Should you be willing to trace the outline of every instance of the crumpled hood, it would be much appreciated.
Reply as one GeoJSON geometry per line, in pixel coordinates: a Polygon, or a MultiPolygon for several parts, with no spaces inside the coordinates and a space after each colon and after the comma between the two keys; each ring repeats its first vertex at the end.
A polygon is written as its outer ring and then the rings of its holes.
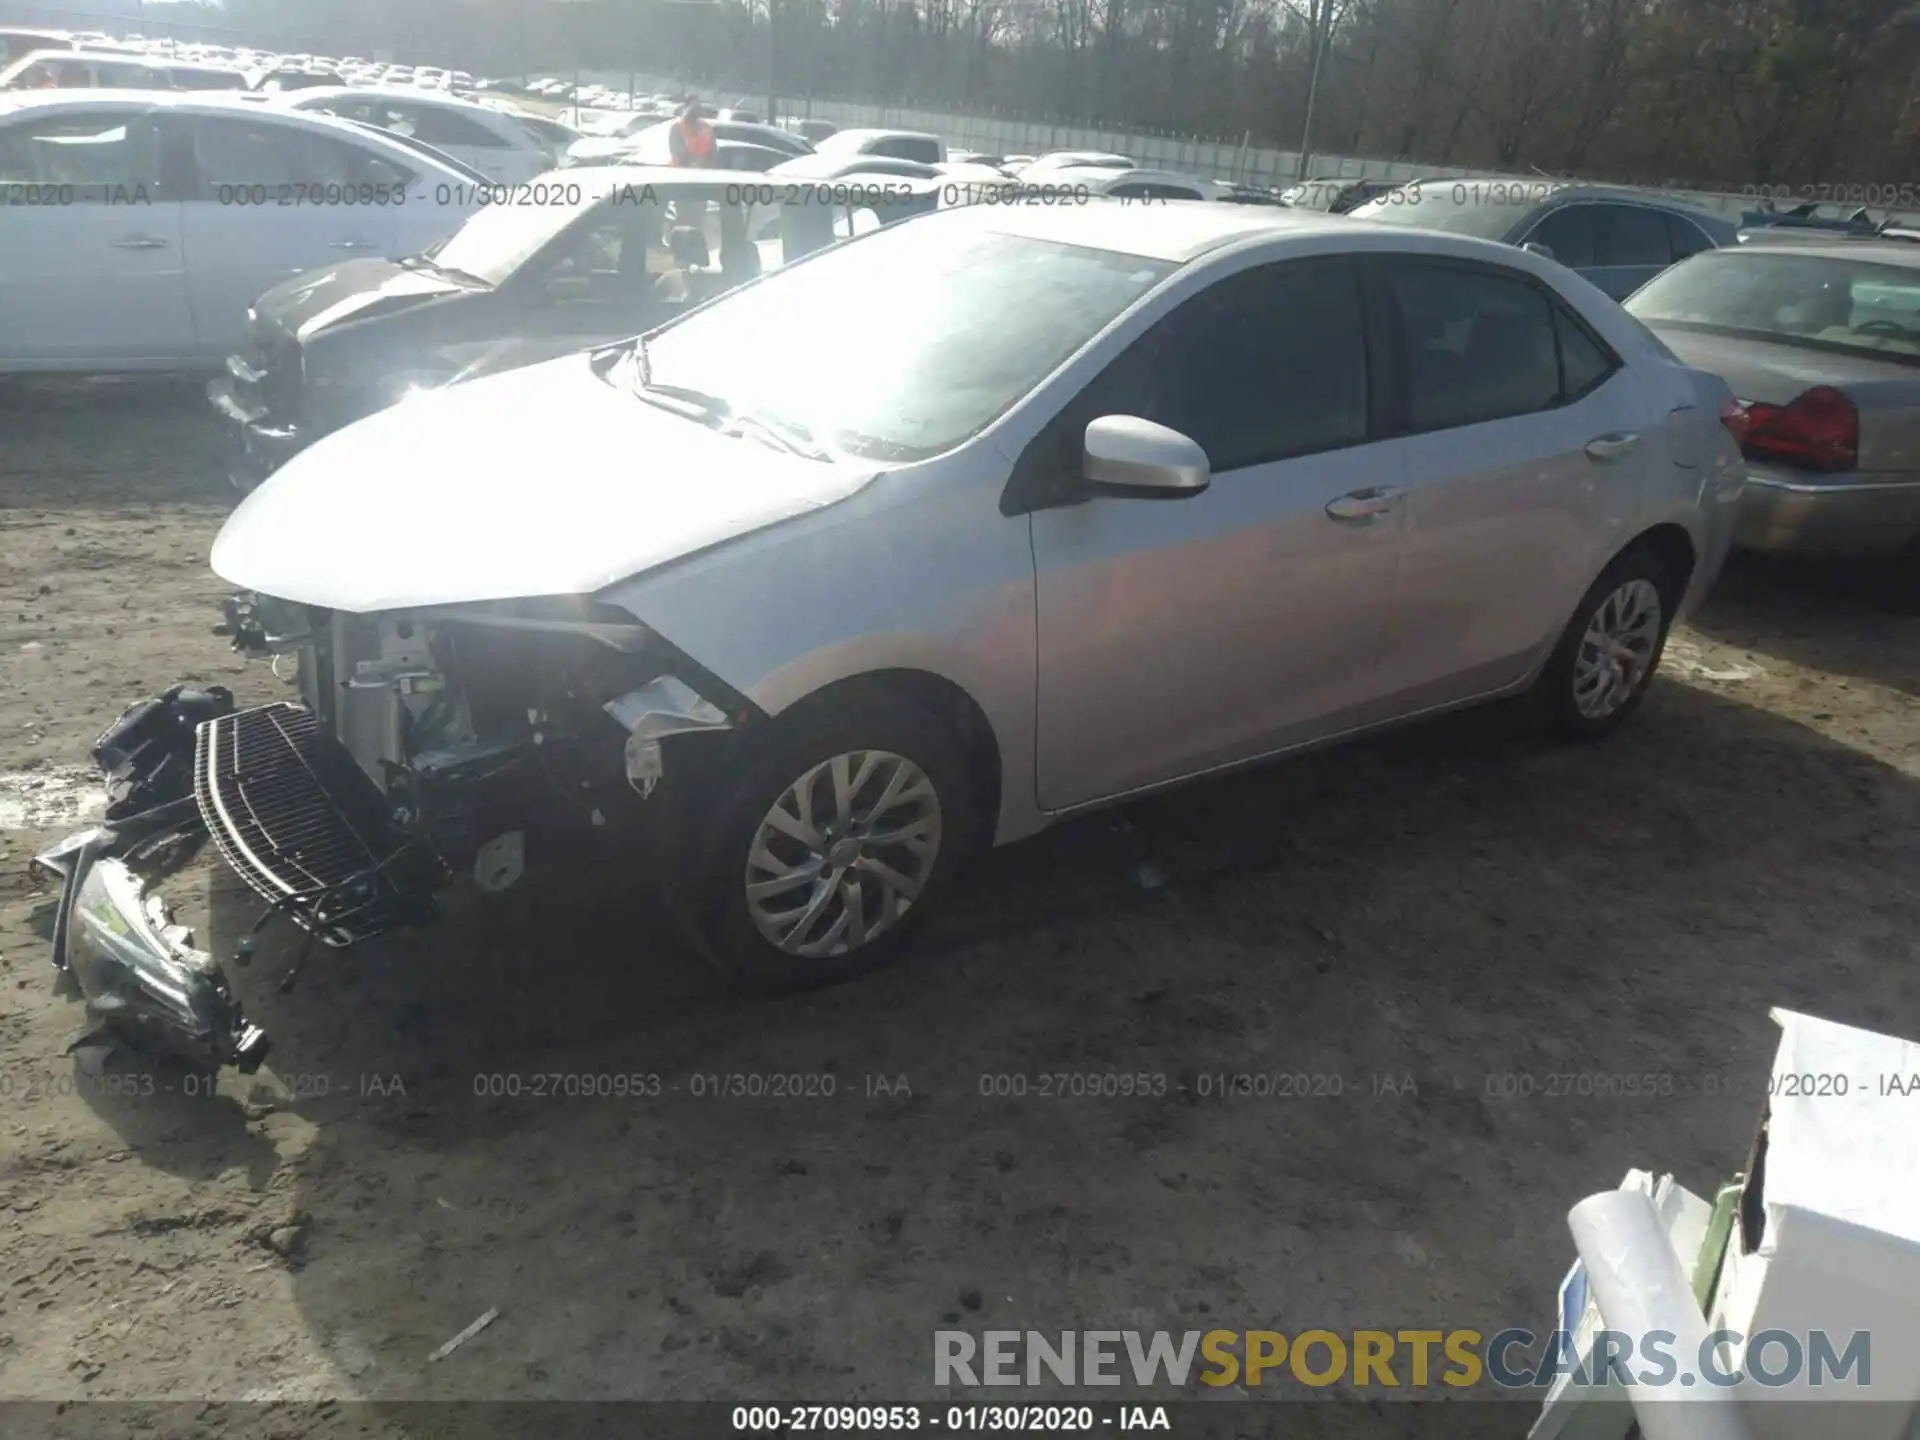
{"type": "Polygon", "coordinates": [[[412,398],[326,437],[295,456],[241,503],[215,539],[210,564],[225,581],[265,595],[356,613],[510,598],[584,594],[710,545],[845,499],[875,477],[875,467],[812,461],[722,433],[639,400],[594,374],[587,355],[579,354],[412,398]]]}
{"type": "Polygon", "coordinates": [[[259,318],[302,340],[317,332],[378,308],[390,310],[464,292],[469,288],[426,270],[406,268],[385,259],[359,259],[305,272],[270,288],[252,307],[259,318]]]}

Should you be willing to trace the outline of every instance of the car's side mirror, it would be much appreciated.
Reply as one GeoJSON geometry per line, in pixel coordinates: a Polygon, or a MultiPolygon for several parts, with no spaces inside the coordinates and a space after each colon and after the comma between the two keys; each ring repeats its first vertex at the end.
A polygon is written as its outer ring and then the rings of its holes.
{"type": "Polygon", "coordinates": [[[1201,493],[1210,485],[1210,463],[1204,450],[1185,434],[1136,416],[1106,415],[1089,422],[1084,435],[1082,477],[1093,493],[1123,498],[1178,499],[1201,493]]]}
{"type": "Polygon", "coordinates": [[[1528,240],[1522,243],[1520,249],[1540,256],[1548,260],[1553,260],[1557,258],[1551,248],[1537,241],[1528,240]]]}

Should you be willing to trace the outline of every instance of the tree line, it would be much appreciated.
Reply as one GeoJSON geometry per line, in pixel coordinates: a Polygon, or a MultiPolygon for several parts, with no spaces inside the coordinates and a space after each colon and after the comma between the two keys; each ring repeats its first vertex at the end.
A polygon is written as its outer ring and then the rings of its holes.
{"type": "MultiPolygon", "coordinates": [[[[996,113],[1061,123],[1199,135],[1298,150],[1311,113],[1309,149],[1321,153],[1648,183],[1776,186],[1866,200],[1868,191],[1920,190],[1920,0],[717,0],[229,0],[217,13],[223,26],[328,38],[334,48],[506,74],[585,68],[679,74],[740,97],[778,94],[996,113]]],[[[181,18],[204,8],[190,3],[163,7],[181,18]]]]}

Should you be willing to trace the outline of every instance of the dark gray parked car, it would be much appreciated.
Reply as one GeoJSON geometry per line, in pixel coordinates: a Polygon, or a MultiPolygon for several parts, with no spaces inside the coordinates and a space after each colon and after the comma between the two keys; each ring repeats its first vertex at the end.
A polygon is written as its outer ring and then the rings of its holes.
{"type": "Polygon", "coordinates": [[[1734,244],[1738,226],[1724,218],[1648,192],[1574,185],[1550,180],[1534,181],[1467,177],[1413,182],[1351,211],[1354,218],[1435,229],[1534,248],[1567,265],[1616,300],[1625,298],[1672,263],[1703,251],[1734,244]]]}

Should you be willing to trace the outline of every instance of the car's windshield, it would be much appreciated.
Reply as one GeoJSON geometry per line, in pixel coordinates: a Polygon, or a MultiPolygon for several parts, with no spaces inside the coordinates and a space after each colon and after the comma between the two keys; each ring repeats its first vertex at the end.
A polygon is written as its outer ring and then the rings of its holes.
{"type": "Polygon", "coordinates": [[[905,462],[941,453],[980,431],[1175,267],[1167,262],[998,233],[936,218],[879,231],[728,297],[653,338],[648,355],[655,380],[720,396],[735,414],[759,414],[840,453],[905,462]]]}
{"type": "Polygon", "coordinates": [[[1802,253],[1726,249],[1706,253],[1669,270],[1646,285],[1627,302],[1627,310],[1641,321],[1765,339],[1780,343],[1877,355],[1909,363],[1920,362],[1920,269],[1802,253]]]}
{"type": "Polygon", "coordinates": [[[501,284],[579,216],[598,202],[598,192],[582,186],[578,205],[491,205],[479,211],[448,239],[426,253],[436,264],[478,278],[495,287],[501,284]]]}
{"type": "Polygon", "coordinates": [[[1526,182],[1470,181],[1413,182],[1349,211],[1354,219],[1439,230],[1484,239],[1504,239],[1520,221],[1539,208],[1547,196],[1540,185],[1526,182]]]}

